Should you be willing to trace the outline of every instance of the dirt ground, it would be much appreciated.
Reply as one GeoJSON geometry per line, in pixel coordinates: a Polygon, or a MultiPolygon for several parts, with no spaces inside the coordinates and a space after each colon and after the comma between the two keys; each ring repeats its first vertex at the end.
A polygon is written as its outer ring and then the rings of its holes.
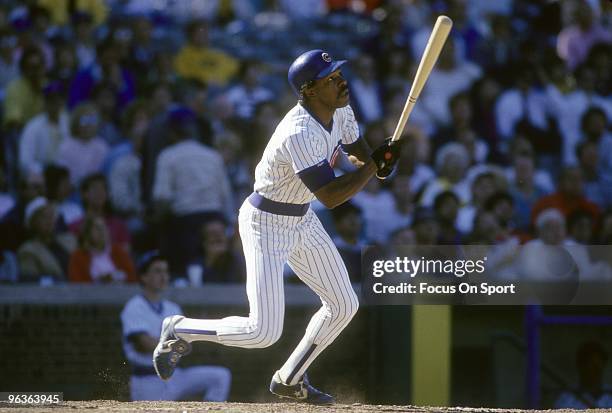
{"type": "MultiPolygon", "coordinates": [[[[24,411],[31,413],[40,413],[45,412],[56,413],[88,411],[131,412],[211,412],[250,413],[345,413],[404,412],[411,413],[495,413],[499,412],[526,413],[532,413],[537,411],[492,409],[480,408],[445,408],[383,405],[366,405],[357,403],[349,405],[338,404],[331,406],[314,406],[291,403],[227,403],[193,402],[122,402],[109,400],[100,400],[96,401],[68,401],[57,405],[45,406],[20,406],[0,404],[0,412],[13,413],[24,411]]],[[[565,413],[574,412],[574,410],[566,409],[562,410],[547,410],[546,413],[565,413]]],[[[582,410],[579,412],[603,412],[607,410],[582,410]]]]}

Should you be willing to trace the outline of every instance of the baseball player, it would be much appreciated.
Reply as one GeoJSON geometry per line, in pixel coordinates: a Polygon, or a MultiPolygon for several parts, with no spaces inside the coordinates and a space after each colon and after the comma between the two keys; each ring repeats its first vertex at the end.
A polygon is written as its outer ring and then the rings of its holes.
{"type": "Polygon", "coordinates": [[[339,69],[346,61],[335,61],[324,50],[311,50],[299,56],[288,69],[288,80],[299,102],[289,111],[276,128],[255,171],[254,191],[243,204],[239,213],[239,229],[244,248],[247,271],[246,287],[250,308],[249,317],[232,316],[221,319],[191,319],[178,315],[164,319],[160,340],[154,352],[154,366],[161,379],[168,379],[173,373],[180,358],[190,352],[192,341],[210,341],[229,346],[248,348],[267,348],[279,339],[283,324],[284,311],[283,266],[287,262],[297,276],[320,297],[322,305],[309,322],[305,335],[283,366],[274,373],[269,390],[278,396],[315,404],[332,404],[335,398],[309,385],[306,371],[315,358],[333,341],[348,324],[358,309],[358,299],[351,285],[346,268],[335,246],[308,204],[316,198],[330,209],[347,201],[376,174],[380,178],[388,177],[399,157],[399,145],[387,141],[372,153],[364,140],[359,138],[358,126],[349,103],[348,85],[339,69]],[[340,149],[364,163],[355,171],[336,177],[332,167],[340,149]]]}
{"type": "Polygon", "coordinates": [[[180,400],[188,396],[201,395],[205,401],[226,401],[229,393],[231,382],[231,373],[227,368],[220,366],[196,366],[177,369],[171,380],[163,381],[158,378],[151,362],[151,355],[156,345],[161,332],[163,319],[167,316],[182,313],[181,308],[175,303],[162,299],[161,295],[167,286],[169,281],[168,264],[165,258],[154,251],[144,255],[139,262],[139,272],[142,289],[142,294],[137,294],[128,301],[121,313],[123,332],[123,349],[131,367],[130,388],[131,400],[180,400]]]}

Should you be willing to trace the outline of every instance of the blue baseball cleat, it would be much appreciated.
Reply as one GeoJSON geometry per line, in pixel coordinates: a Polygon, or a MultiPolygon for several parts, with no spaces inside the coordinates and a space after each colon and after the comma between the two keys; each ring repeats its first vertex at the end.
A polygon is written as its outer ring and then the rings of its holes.
{"type": "Polygon", "coordinates": [[[298,402],[322,405],[326,405],[335,403],[334,397],[319,390],[310,385],[306,373],[303,377],[296,385],[289,385],[283,384],[277,371],[273,377],[270,386],[270,392],[282,398],[292,399],[298,402]]]}
{"type": "Polygon", "coordinates": [[[176,315],[165,318],[162,325],[162,330],[159,342],[153,353],[153,365],[158,376],[163,380],[168,380],[172,375],[180,359],[191,352],[191,344],[184,340],[176,337],[174,333],[174,327],[176,323],[183,319],[183,316],[176,315]]]}

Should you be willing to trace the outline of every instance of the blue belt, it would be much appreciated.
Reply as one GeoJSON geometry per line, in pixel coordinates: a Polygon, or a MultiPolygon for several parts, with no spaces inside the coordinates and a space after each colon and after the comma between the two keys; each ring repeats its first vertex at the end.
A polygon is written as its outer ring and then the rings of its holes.
{"type": "Polygon", "coordinates": [[[295,204],[279,202],[268,199],[256,192],[253,192],[248,198],[249,201],[254,207],[263,211],[279,215],[294,216],[304,216],[309,208],[309,203],[303,204],[295,204]]]}

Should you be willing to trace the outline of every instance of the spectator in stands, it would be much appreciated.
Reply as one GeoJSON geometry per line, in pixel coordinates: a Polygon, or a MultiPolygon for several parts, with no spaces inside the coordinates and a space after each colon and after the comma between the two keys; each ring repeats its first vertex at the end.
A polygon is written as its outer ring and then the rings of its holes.
{"type": "Polygon", "coordinates": [[[418,207],[415,211],[411,229],[414,231],[415,241],[416,245],[421,245],[428,246],[437,244],[439,235],[439,225],[435,218],[435,214],[431,209],[424,207],[418,207]]]}
{"type": "MultiPolygon", "coordinates": [[[[383,120],[384,128],[391,133],[395,128],[403,110],[410,89],[410,85],[407,90],[403,90],[399,89],[388,91],[385,97],[385,115],[383,120]]],[[[428,136],[435,134],[438,126],[431,121],[430,115],[427,109],[420,106],[415,106],[410,116],[411,122],[408,123],[407,128],[404,132],[407,135],[411,134],[409,128],[417,129],[422,133],[428,136]]],[[[368,125],[369,128],[376,123],[368,125]]]]}
{"type": "Polygon", "coordinates": [[[612,132],[609,131],[610,118],[605,115],[604,111],[597,108],[592,108],[586,111],[582,121],[584,137],[590,141],[596,142],[598,147],[598,160],[597,172],[600,182],[599,188],[603,197],[601,206],[608,207],[612,205],[612,152],[612,132]]]}
{"type": "Polygon", "coordinates": [[[194,20],[186,26],[185,34],[188,42],[181,48],[175,58],[174,63],[176,72],[182,77],[186,79],[195,79],[207,85],[221,87],[225,87],[237,73],[239,66],[238,62],[231,56],[220,50],[214,49],[209,46],[208,31],[208,24],[202,20],[194,20]]]}
{"type": "MultiPolygon", "coordinates": [[[[612,275],[611,269],[605,262],[597,261],[592,261],[586,246],[582,245],[567,237],[567,227],[566,220],[560,210],[554,208],[550,208],[542,211],[536,218],[535,226],[537,231],[537,238],[526,243],[524,248],[535,257],[543,258],[543,254],[549,254],[551,250],[543,246],[564,246],[566,251],[570,254],[578,268],[578,275],[581,280],[608,280],[612,275]]],[[[548,270],[549,276],[558,276],[562,274],[553,274],[548,270]]]]}
{"type": "Polygon", "coordinates": [[[65,91],[62,84],[58,81],[49,84],[44,88],[45,102],[45,110],[28,121],[21,134],[19,152],[20,167],[23,172],[32,169],[41,171],[49,164],[55,162],[58,158],[60,144],[70,135],[70,119],[65,107],[65,91]]]}
{"type": "MultiPolygon", "coordinates": [[[[415,234],[409,225],[408,227],[403,227],[396,230],[391,234],[389,243],[387,247],[392,251],[397,252],[397,246],[415,245],[415,234]]],[[[389,256],[397,257],[397,254],[390,254],[389,256]]]]}
{"type": "Polygon", "coordinates": [[[608,354],[600,342],[596,341],[586,341],[579,346],[576,355],[576,365],[579,380],[577,388],[561,393],[555,402],[554,409],[601,409],[612,408],[612,391],[604,385],[604,374],[608,358],[608,354]]]}
{"type": "Polygon", "coordinates": [[[439,226],[438,244],[443,245],[460,245],[464,235],[457,229],[455,224],[460,204],[459,199],[455,193],[451,191],[443,191],[436,196],[434,200],[434,213],[439,226]]]}
{"type": "Polygon", "coordinates": [[[19,69],[18,60],[15,55],[15,51],[17,44],[17,37],[9,29],[0,29],[0,102],[4,101],[6,86],[19,77],[19,69]]]}
{"type": "Polygon", "coordinates": [[[554,141],[545,136],[549,127],[547,102],[545,95],[535,85],[534,69],[526,63],[522,62],[516,66],[513,86],[500,94],[495,104],[495,111],[497,130],[497,134],[501,138],[500,149],[503,153],[508,153],[509,147],[508,142],[518,133],[527,134],[531,141],[537,140],[542,148],[548,151],[554,145],[558,145],[558,141],[554,141]]]}
{"type": "Polygon", "coordinates": [[[111,150],[105,163],[108,179],[110,198],[113,208],[118,214],[126,219],[130,228],[134,230],[142,226],[142,215],[144,211],[141,177],[142,171],[142,150],[146,134],[149,128],[150,120],[148,106],[145,101],[135,101],[130,104],[123,115],[121,128],[124,141],[111,150]]]}
{"type": "MultiPolygon", "coordinates": [[[[179,101],[195,114],[198,130],[198,140],[205,145],[210,146],[214,145],[214,136],[226,130],[225,123],[233,117],[233,109],[226,98],[224,94],[219,94],[211,101],[208,86],[197,81],[182,81],[180,89],[179,101]],[[229,109],[225,115],[224,111],[224,107],[229,109]]],[[[171,144],[166,135],[165,146],[171,144]]]]}
{"type": "Polygon", "coordinates": [[[54,59],[53,57],[54,64],[49,73],[49,78],[55,82],[60,82],[65,93],[69,90],[72,80],[76,74],[78,69],[78,62],[74,45],[64,40],[56,42],[54,49],[54,59]]]}
{"type": "Polygon", "coordinates": [[[74,18],[76,16],[88,16],[90,22],[97,26],[105,23],[109,10],[109,5],[107,2],[95,0],[85,1],[78,1],[71,5],[71,0],[38,0],[39,4],[49,10],[52,22],[53,23],[60,26],[68,24],[76,25],[74,18]]]}
{"type": "Polygon", "coordinates": [[[485,73],[482,77],[474,82],[469,92],[470,93],[472,112],[476,114],[478,121],[472,125],[475,131],[477,136],[481,137],[487,144],[489,148],[489,160],[493,162],[500,163],[505,161],[505,157],[501,154],[499,146],[500,140],[497,132],[495,114],[495,103],[501,91],[501,85],[493,78],[485,73]]]}
{"type": "MultiPolygon", "coordinates": [[[[584,137],[583,122],[583,115],[592,107],[597,107],[603,110],[608,119],[612,118],[612,102],[603,96],[599,95],[595,89],[596,84],[595,71],[590,67],[583,64],[577,68],[573,74],[567,71],[558,77],[565,80],[564,84],[551,78],[546,87],[546,100],[549,107],[549,112],[554,116],[563,140],[563,160],[565,164],[571,165],[576,163],[575,154],[575,145],[584,137]]],[[[555,72],[564,69],[559,62],[560,69],[550,68],[555,72]]]]}
{"type": "Polygon", "coordinates": [[[471,233],[465,238],[466,244],[481,245],[493,245],[497,243],[502,235],[502,232],[496,215],[492,212],[481,209],[474,216],[471,233]]]}
{"type": "Polygon", "coordinates": [[[551,208],[556,208],[566,217],[576,210],[581,209],[587,211],[592,217],[594,222],[598,222],[600,211],[597,205],[585,198],[583,190],[583,175],[581,170],[577,167],[568,167],[563,169],[559,178],[557,191],[540,199],[534,206],[532,210],[532,222],[535,222],[537,216],[544,210],[551,208]]]}
{"type": "Polygon", "coordinates": [[[593,217],[586,211],[578,209],[572,213],[567,218],[567,227],[569,238],[578,244],[588,245],[592,244],[594,237],[594,226],[593,217]]]}
{"type": "Polygon", "coordinates": [[[469,203],[470,199],[470,189],[466,177],[466,172],[469,165],[470,156],[466,148],[462,145],[458,143],[453,142],[447,144],[440,148],[436,154],[435,168],[437,173],[435,179],[430,180],[423,189],[423,193],[420,200],[420,204],[427,207],[433,206],[434,198],[441,192],[448,190],[452,190],[459,198],[460,204],[469,203]]]}
{"type": "Polygon", "coordinates": [[[171,268],[173,272],[184,273],[186,264],[197,256],[198,242],[198,234],[192,229],[200,227],[213,214],[222,213],[229,220],[234,221],[230,182],[221,155],[216,151],[197,142],[198,134],[194,113],[182,106],[171,111],[168,121],[171,145],[161,152],[157,161],[155,180],[153,192],[156,213],[159,219],[164,219],[166,227],[165,236],[171,268]]]}
{"type": "Polygon", "coordinates": [[[475,49],[475,60],[483,69],[492,73],[500,77],[504,75],[508,75],[511,67],[511,63],[515,62],[519,56],[519,47],[512,29],[511,17],[503,14],[492,14],[488,19],[490,30],[489,36],[480,39],[476,45],[475,49]]]}
{"type": "Polygon", "coordinates": [[[201,228],[201,243],[202,257],[188,266],[196,265],[202,268],[202,278],[205,283],[238,283],[243,282],[246,278],[246,264],[242,252],[234,249],[232,244],[232,240],[229,234],[231,230],[224,216],[220,214],[217,214],[204,223],[201,228]]]}
{"type": "Polygon", "coordinates": [[[370,242],[382,244],[386,242],[391,232],[397,228],[396,224],[387,218],[392,215],[395,210],[395,200],[391,192],[387,189],[382,187],[381,183],[378,179],[373,179],[368,182],[361,192],[357,193],[352,199],[352,203],[361,209],[365,227],[365,238],[370,242]]]}
{"type": "Polygon", "coordinates": [[[215,148],[221,155],[225,164],[232,189],[233,201],[233,205],[240,205],[252,191],[253,185],[251,166],[244,155],[245,151],[241,140],[237,133],[229,129],[215,137],[215,148]]]}
{"type": "MultiPolygon", "coordinates": [[[[144,74],[154,66],[155,62],[156,54],[159,48],[158,42],[156,42],[152,35],[153,31],[153,25],[151,19],[145,14],[134,15],[130,22],[133,37],[130,46],[130,50],[128,58],[128,67],[132,73],[140,74],[144,74]]],[[[138,76],[137,82],[143,80],[144,76],[138,76]]]]}
{"type": "Polygon", "coordinates": [[[455,41],[450,36],[441,52],[438,62],[431,72],[429,79],[421,97],[421,103],[427,111],[433,124],[439,126],[445,125],[449,123],[451,119],[449,108],[449,104],[450,98],[459,92],[468,90],[474,81],[478,79],[481,75],[481,69],[476,65],[467,61],[458,61],[455,54],[455,41]]]}
{"type": "Polygon", "coordinates": [[[522,231],[518,229],[514,219],[516,215],[514,201],[512,195],[506,191],[502,190],[490,196],[485,203],[485,210],[493,213],[496,217],[502,231],[501,237],[504,239],[514,236],[518,237],[521,242],[527,241],[530,237],[527,232],[522,231]]]}
{"type": "Polygon", "coordinates": [[[391,187],[390,189],[395,201],[393,212],[388,216],[388,220],[393,223],[394,229],[390,232],[392,233],[401,228],[408,228],[412,222],[414,209],[414,199],[415,195],[411,185],[412,176],[405,174],[396,174],[391,181],[391,187]]]}
{"type": "Polygon", "coordinates": [[[73,29],[73,34],[75,47],[75,51],[78,65],[78,69],[83,70],[88,68],[95,64],[96,58],[96,48],[93,17],[90,13],[84,12],[75,12],[70,16],[73,29]]]}
{"type": "Polygon", "coordinates": [[[597,141],[589,140],[583,140],[576,146],[576,154],[579,164],[578,164],[584,179],[584,196],[590,201],[601,207],[605,206],[604,197],[604,190],[599,173],[600,155],[598,149],[599,146],[597,141]]]}
{"type": "Polygon", "coordinates": [[[118,127],[118,114],[124,112],[118,110],[117,94],[115,85],[110,83],[100,83],[93,88],[92,95],[92,100],[98,110],[99,118],[98,136],[104,140],[110,148],[120,143],[122,137],[118,127]]]}
{"type": "Polygon", "coordinates": [[[20,247],[17,253],[20,271],[19,281],[26,282],[37,282],[44,277],[52,277],[54,281],[65,281],[67,277],[68,265],[70,255],[76,246],[76,239],[69,233],[56,233],[54,229],[56,225],[56,215],[55,208],[43,197],[37,197],[26,206],[24,220],[29,233],[27,241],[20,247]]]}
{"type": "Polygon", "coordinates": [[[131,236],[124,221],[113,213],[108,197],[108,187],[106,179],[104,175],[100,173],[96,173],[88,176],[82,182],[80,188],[80,194],[85,212],[83,219],[76,221],[70,225],[70,229],[73,233],[78,234],[82,232],[82,225],[87,218],[98,217],[103,218],[110,236],[110,242],[120,246],[126,251],[131,251],[131,236]]]}
{"type": "MultiPolygon", "coordinates": [[[[510,185],[515,185],[518,178],[516,174],[517,172],[513,166],[513,160],[519,157],[527,156],[532,158],[534,167],[537,165],[533,146],[530,141],[521,135],[517,135],[513,140],[511,147],[510,156],[512,166],[506,169],[505,173],[506,178],[510,185]]],[[[553,192],[556,189],[550,172],[540,166],[533,171],[533,183],[547,193],[553,192]]],[[[525,175],[530,171],[526,170],[521,172],[523,177],[520,179],[525,179],[525,175]]]]}
{"type": "MultiPolygon", "coordinates": [[[[173,66],[173,54],[169,51],[165,50],[161,50],[156,52],[150,65],[145,72],[145,74],[138,77],[137,82],[141,83],[138,90],[154,90],[158,85],[163,84],[168,85],[173,87],[177,87],[180,79],[173,66]]],[[[143,72],[138,72],[134,71],[134,73],[141,73],[143,72]]]]}
{"type": "Polygon", "coordinates": [[[382,57],[385,59],[382,63],[382,73],[385,75],[381,78],[385,99],[393,93],[397,91],[403,91],[403,95],[410,90],[410,82],[414,77],[413,68],[416,64],[410,58],[409,54],[405,49],[394,47],[384,53],[386,54],[382,57]]]}
{"type": "Polygon", "coordinates": [[[68,169],[62,166],[48,165],[44,171],[44,177],[47,199],[55,208],[64,226],[69,226],[82,219],[84,212],[80,205],[69,198],[72,192],[72,185],[70,179],[70,173],[68,169]]]}
{"type": "Polygon", "coordinates": [[[149,103],[150,115],[151,121],[144,140],[143,155],[144,198],[148,203],[152,198],[152,191],[157,161],[159,153],[164,149],[168,142],[168,116],[175,98],[173,89],[169,84],[161,83],[155,86],[145,97],[149,103]]]}
{"type": "Polygon", "coordinates": [[[71,85],[68,101],[69,108],[73,108],[77,105],[83,102],[93,98],[93,93],[96,86],[101,84],[112,85],[116,98],[118,111],[124,108],[135,96],[135,82],[133,76],[121,63],[117,45],[115,40],[111,39],[106,39],[96,47],[97,61],[93,64],[77,73],[71,85]]]}
{"type": "Polygon", "coordinates": [[[366,125],[382,119],[384,106],[382,98],[383,90],[383,85],[378,81],[375,63],[372,57],[367,54],[362,54],[353,65],[355,73],[350,82],[351,104],[355,111],[356,120],[366,125]]]}
{"type": "Polygon", "coordinates": [[[123,247],[111,241],[105,220],[99,216],[88,216],[82,224],[79,235],[79,248],[74,251],[70,257],[68,274],[70,282],[87,283],[113,283],[136,282],[137,279],[132,259],[123,247]]]}
{"type": "Polygon", "coordinates": [[[566,219],[565,218],[560,210],[554,208],[550,208],[544,210],[536,216],[535,228],[536,228],[538,238],[530,242],[537,241],[549,245],[561,245],[566,241],[567,233],[566,219]]]}
{"type": "Polygon", "coordinates": [[[581,118],[581,124],[582,140],[590,140],[599,143],[606,137],[612,137],[612,134],[609,129],[610,120],[604,110],[597,106],[590,106],[584,113],[581,118]]]}
{"type": "Polygon", "coordinates": [[[227,99],[234,109],[234,113],[237,118],[247,121],[251,120],[254,116],[256,106],[263,102],[272,100],[274,96],[273,92],[261,84],[261,64],[253,60],[245,60],[241,62],[239,74],[238,75],[238,82],[226,92],[227,99]]]}
{"type": "Polygon", "coordinates": [[[612,44],[598,43],[591,48],[587,61],[587,65],[592,68],[595,74],[595,92],[601,96],[609,94],[610,87],[612,83],[612,60],[610,57],[612,54],[612,44]]]}
{"type": "Polygon", "coordinates": [[[398,174],[410,175],[410,189],[415,195],[421,193],[427,183],[435,179],[435,174],[433,170],[429,165],[430,151],[431,146],[429,138],[418,128],[412,128],[408,125],[402,138],[403,140],[401,151],[402,162],[398,166],[398,174]]]}
{"type": "Polygon", "coordinates": [[[19,190],[16,202],[10,210],[8,210],[0,220],[0,250],[7,249],[14,251],[26,240],[25,208],[34,198],[45,196],[45,190],[44,181],[41,173],[33,171],[22,177],[19,184],[19,190]]]}
{"type": "Polygon", "coordinates": [[[585,60],[592,46],[598,42],[612,43],[612,33],[599,22],[589,2],[583,1],[573,1],[574,10],[570,24],[565,26],[559,34],[557,38],[557,51],[560,57],[564,59],[567,65],[570,69],[574,69],[585,60]]]}
{"type": "Polygon", "coordinates": [[[107,35],[107,39],[112,39],[116,49],[119,63],[125,67],[128,72],[132,73],[128,66],[130,55],[133,36],[131,26],[131,22],[127,21],[117,21],[110,27],[110,31],[107,35]]]}
{"type": "Polygon", "coordinates": [[[472,127],[473,118],[471,104],[468,92],[462,91],[450,98],[449,106],[451,117],[451,121],[445,128],[441,128],[434,138],[435,142],[436,148],[453,141],[458,142],[465,146],[470,156],[470,164],[478,164],[486,161],[489,151],[487,143],[477,135],[476,131],[472,127]]]}
{"type": "Polygon", "coordinates": [[[364,222],[362,216],[361,209],[349,201],[331,210],[336,235],[333,240],[340,253],[347,268],[351,281],[356,282],[360,282],[362,277],[361,266],[361,256],[362,248],[366,246],[367,242],[362,235],[364,222]]]}
{"type": "Polygon", "coordinates": [[[176,303],[163,299],[162,295],[168,286],[169,276],[167,260],[156,252],[149,252],[141,258],[138,269],[142,293],[134,296],[125,305],[120,315],[121,319],[123,336],[122,340],[124,353],[131,367],[130,388],[130,399],[134,401],[139,400],[180,400],[197,395],[208,401],[227,401],[231,383],[231,373],[226,367],[214,366],[177,367],[171,380],[163,381],[157,376],[152,364],[152,354],[157,344],[161,330],[162,322],[165,317],[174,314],[183,314],[181,307],[176,303]]]}
{"type": "Polygon", "coordinates": [[[537,201],[549,192],[535,180],[535,160],[531,150],[525,150],[515,154],[513,161],[513,178],[510,182],[510,186],[509,191],[513,198],[515,207],[515,214],[513,218],[517,228],[522,231],[529,231],[531,224],[531,214],[533,206],[537,201]]]}
{"type": "Polygon", "coordinates": [[[274,101],[269,102],[263,102],[256,106],[253,120],[250,126],[250,134],[243,136],[243,141],[246,154],[249,158],[251,163],[255,163],[259,161],[267,143],[269,138],[273,133],[276,126],[280,121],[281,117],[279,113],[279,107],[274,101]]]}
{"type": "Polygon", "coordinates": [[[447,9],[446,12],[453,21],[453,35],[456,40],[458,52],[457,56],[460,60],[467,59],[473,61],[475,60],[476,48],[480,41],[481,36],[481,32],[472,19],[468,14],[468,7],[472,4],[463,0],[446,0],[447,9]]]}
{"type": "Polygon", "coordinates": [[[71,135],[63,140],[58,150],[57,163],[66,167],[70,170],[70,175],[74,185],[78,185],[87,175],[101,171],[101,169],[105,158],[108,152],[108,146],[98,135],[99,119],[99,115],[95,106],[88,103],[84,103],[73,110],[70,126],[71,135]]]}
{"type": "Polygon", "coordinates": [[[29,38],[28,42],[40,48],[43,52],[45,56],[46,68],[49,69],[53,66],[53,45],[49,42],[50,26],[50,16],[48,10],[35,4],[29,4],[27,13],[30,24],[27,35],[29,38]]]}
{"type": "Polygon", "coordinates": [[[459,231],[465,234],[469,234],[472,230],[472,228],[476,215],[483,209],[488,198],[500,189],[497,180],[495,173],[491,171],[483,171],[473,178],[471,186],[471,199],[470,203],[460,206],[455,223],[459,231]]]}
{"type": "Polygon", "coordinates": [[[19,61],[19,67],[20,75],[7,85],[4,102],[4,109],[3,124],[6,129],[19,131],[32,117],[43,111],[44,105],[43,87],[45,80],[45,68],[44,55],[40,49],[33,47],[24,50],[19,61]]]}

